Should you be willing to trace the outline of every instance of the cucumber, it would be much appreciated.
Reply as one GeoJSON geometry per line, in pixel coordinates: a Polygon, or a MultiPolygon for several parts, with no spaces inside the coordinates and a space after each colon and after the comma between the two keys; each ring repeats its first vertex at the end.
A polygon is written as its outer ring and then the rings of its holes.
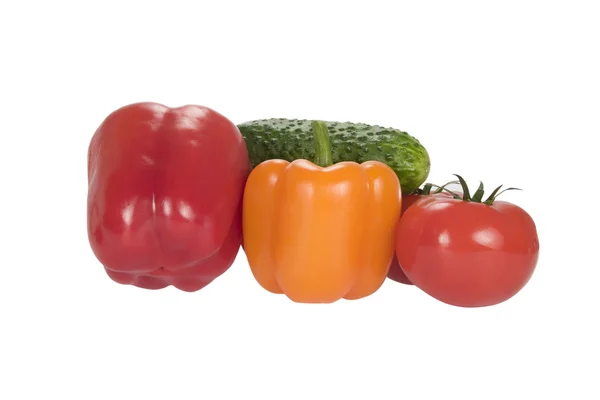
{"type": "MultiPolygon", "coordinates": [[[[401,130],[360,123],[323,121],[327,127],[331,144],[333,162],[348,161],[362,162],[372,160],[383,162],[395,171],[401,183],[402,193],[407,194],[413,192],[424,183],[430,173],[430,159],[427,150],[416,138],[401,130]]],[[[296,159],[315,160],[315,144],[310,120],[297,119],[273,118],[257,120],[242,123],[237,126],[245,140],[253,168],[262,162],[271,159],[283,159],[291,162],[296,159]]]]}

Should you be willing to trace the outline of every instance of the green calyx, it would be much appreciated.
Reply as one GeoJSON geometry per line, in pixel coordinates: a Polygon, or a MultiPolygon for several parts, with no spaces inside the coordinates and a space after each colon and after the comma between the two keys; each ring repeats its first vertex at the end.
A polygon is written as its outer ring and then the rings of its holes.
{"type": "Polygon", "coordinates": [[[453,184],[460,183],[457,181],[452,181],[440,186],[435,184],[429,183],[424,184],[423,188],[418,188],[414,191],[410,194],[423,195],[438,194],[445,190],[447,191],[446,186],[453,184]],[[437,189],[432,192],[433,187],[437,189]]]}
{"type": "Polygon", "coordinates": [[[475,192],[471,196],[467,183],[460,175],[454,174],[459,179],[457,180],[451,181],[441,186],[430,183],[426,183],[423,187],[415,190],[410,194],[423,195],[438,194],[444,191],[451,194],[454,199],[461,200],[469,202],[486,204],[491,206],[498,196],[504,192],[510,190],[521,190],[521,189],[512,187],[506,188],[501,191],[503,184],[494,189],[487,199],[483,200],[484,192],[484,186],[482,181],[475,192]],[[462,196],[446,188],[447,186],[453,184],[460,184],[463,192],[462,196]],[[435,186],[436,190],[432,190],[435,186]]]}
{"type": "Polygon", "coordinates": [[[455,199],[460,199],[464,201],[478,203],[482,203],[488,205],[492,205],[499,195],[509,190],[520,190],[522,189],[511,187],[503,189],[505,190],[500,190],[503,185],[501,185],[494,189],[490,195],[488,196],[486,200],[483,200],[484,192],[484,187],[483,182],[480,182],[477,190],[471,195],[468,186],[466,182],[460,175],[455,174],[453,175],[457,177],[463,191],[462,197],[452,191],[446,190],[453,195],[455,199]]]}
{"type": "Polygon", "coordinates": [[[328,131],[326,124],[322,121],[313,121],[311,122],[315,144],[315,158],[314,163],[322,167],[327,167],[333,165],[332,156],[331,144],[328,131]]]}

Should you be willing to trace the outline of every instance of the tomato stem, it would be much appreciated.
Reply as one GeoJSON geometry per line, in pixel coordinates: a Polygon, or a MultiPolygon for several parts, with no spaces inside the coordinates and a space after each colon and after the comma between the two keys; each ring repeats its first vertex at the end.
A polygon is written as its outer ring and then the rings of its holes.
{"type": "MultiPolygon", "coordinates": [[[[508,190],[520,190],[522,189],[511,187],[505,189],[501,191],[500,190],[503,185],[501,185],[494,190],[488,197],[485,201],[482,201],[484,193],[484,187],[483,182],[480,181],[479,187],[471,197],[468,186],[466,182],[460,175],[454,174],[458,179],[462,188],[463,192],[462,200],[469,202],[482,203],[488,205],[492,205],[493,203],[499,195],[508,190]]],[[[457,195],[453,193],[457,199],[457,195]]]]}
{"type": "Polygon", "coordinates": [[[457,181],[452,181],[440,186],[435,184],[429,183],[424,184],[423,188],[418,188],[410,194],[423,195],[438,194],[445,190],[445,186],[452,184],[456,184],[459,182],[457,181]],[[434,187],[438,188],[436,190],[432,192],[433,187],[434,187]]]}
{"type": "Polygon", "coordinates": [[[416,190],[421,192],[419,193],[417,194],[428,195],[429,195],[433,186],[434,185],[430,183],[426,183],[423,188],[424,189],[418,189],[416,190]]]}
{"type": "Polygon", "coordinates": [[[438,188],[434,193],[434,194],[438,194],[442,192],[443,191],[445,191],[453,195],[454,198],[458,199],[462,198],[459,195],[448,189],[445,187],[451,184],[456,184],[460,182],[458,181],[451,181],[441,186],[438,186],[438,188]]]}
{"type": "Polygon", "coordinates": [[[474,194],[471,200],[474,202],[481,202],[484,192],[484,186],[482,182],[480,180],[480,184],[478,188],[474,194]]]}
{"type": "Polygon", "coordinates": [[[463,191],[463,197],[462,195],[463,200],[467,201],[471,201],[471,197],[468,186],[466,182],[460,175],[454,174],[458,179],[460,184],[463,191]]]}
{"type": "Polygon", "coordinates": [[[326,167],[333,164],[332,157],[331,144],[328,131],[326,124],[322,121],[312,121],[311,125],[312,125],[314,139],[315,141],[315,158],[314,163],[322,167],[326,167]]]}
{"type": "Polygon", "coordinates": [[[507,188],[499,192],[498,193],[499,189],[504,185],[500,185],[500,186],[496,188],[488,198],[484,202],[484,204],[491,205],[499,195],[509,190],[523,190],[518,188],[512,187],[507,188]]]}

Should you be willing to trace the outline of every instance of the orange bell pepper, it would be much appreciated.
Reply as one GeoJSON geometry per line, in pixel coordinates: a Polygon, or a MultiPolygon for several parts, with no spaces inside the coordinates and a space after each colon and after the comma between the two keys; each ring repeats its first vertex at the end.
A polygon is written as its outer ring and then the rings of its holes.
{"type": "Polygon", "coordinates": [[[244,248],[253,276],[263,288],[273,293],[284,294],[293,301],[303,303],[331,303],[341,299],[360,299],[377,291],[384,282],[394,255],[395,229],[401,213],[401,191],[399,179],[392,169],[385,164],[377,161],[359,163],[346,161],[331,165],[331,148],[325,124],[316,120],[313,124],[316,149],[316,162],[299,159],[291,162],[277,159],[264,161],[252,171],[246,183],[243,202],[243,226],[244,248]]]}

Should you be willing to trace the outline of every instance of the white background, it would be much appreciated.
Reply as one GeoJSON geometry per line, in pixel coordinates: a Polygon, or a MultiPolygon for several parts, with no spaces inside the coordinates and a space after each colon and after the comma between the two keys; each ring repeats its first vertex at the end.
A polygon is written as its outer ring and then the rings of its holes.
{"type": "Polygon", "coordinates": [[[259,1],[69,2],[57,1],[4,1],[0,7],[0,234],[0,399],[356,399],[531,399],[538,398],[599,399],[598,374],[598,211],[597,150],[591,143],[600,133],[599,16],[594,1],[504,1],[274,2],[259,1]],[[412,133],[428,148],[433,163],[429,181],[446,182],[459,172],[475,186],[481,178],[489,189],[501,183],[525,189],[502,195],[526,209],[537,223],[541,252],[537,270],[526,288],[507,303],[483,309],[462,309],[441,304],[415,288],[389,281],[369,299],[325,305],[301,305],[263,291],[252,277],[242,252],[231,269],[205,289],[192,295],[171,289],[152,292],[110,282],[89,248],[86,231],[86,155],[88,142],[98,125],[113,110],[127,103],[150,100],[174,106],[192,103],[210,106],[237,123],[259,118],[280,117],[357,121],[396,127],[412,133]]]}

